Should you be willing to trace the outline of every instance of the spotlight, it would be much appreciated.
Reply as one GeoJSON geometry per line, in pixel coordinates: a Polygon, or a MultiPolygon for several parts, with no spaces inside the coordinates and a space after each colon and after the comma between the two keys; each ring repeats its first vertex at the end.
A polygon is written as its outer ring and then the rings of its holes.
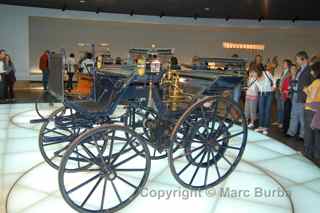
{"type": "Polygon", "coordinates": [[[130,15],[131,16],[135,15],[134,14],[134,10],[131,10],[130,15]]]}
{"type": "Polygon", "coordinates": [[[199,15],[196,13],[195,13],[193,18],[195,19],[193,20],[197,20],[199,15]]]}
{"type": "Polygon", "coordinates": [[[265,19],[264,18],[263,15],[262,17],[261,15],[258,19],[259,23],[260,22],[265,19]]]}
{"type": "Polygon", "coordinates": [[[96,14],[99,14],[100,12],[100,8],[97,8],[96,10],[96,14]]]}
{"type": "Polygon", "coordinates": [[[298,16],[295,16],[292,20],[293,24],[294,23],[299,20],[298,16]]]}
{"type": "Polygon", "coordinates": [[[227,21],[231,20],[230,19],[230,16],[228,16],[224,19],[227,21]]]}
{"type": "Polygon", "coordinates": [[[163,11],[160,13],[160,17],[161,19],[164,15],[165,17],[165,13],[163,11]]]}

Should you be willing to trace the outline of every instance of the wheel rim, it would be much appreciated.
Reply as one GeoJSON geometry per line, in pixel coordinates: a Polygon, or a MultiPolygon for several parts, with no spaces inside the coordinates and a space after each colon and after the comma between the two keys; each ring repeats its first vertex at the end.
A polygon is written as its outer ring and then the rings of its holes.
{"type": "Polygon", "coordinates": [[[35,108],[36,112],[40,118],[45,119],[46,119],[50,116],[50,112],[51,113],[57,109],[57,104],[55,104],[56,99],[50,95],[51,94],[46,92],[40,96],[37,100],[35,104],[35,108]]]}
{"type": "MultiPolygon", "coordinates": [[[[86,130],[80,127],[75,127],[68,125],[64,126],[64,127],[56,125],[56,120],[65,118],[67,116],[71,116],[75,114],[75,111],[69,108],[61,107],[52,113],[42,126],[40,130],[39,139],[39,148],[42,155],[45,161],[53,168],[58,169],[60,165],[61,160],[67,148],[72,141],[80,134],[86,130]]],[[[76,169],[83,169],[91,165],[90,164],[82,165],[76,169]]]]}
{"type": "Polygon", "coordinates": [[[185,187],[192,189],[206,189],[215,186],[227,178],[235,168],[239,162],[244,151],[247,139],[247,127],[245,118],[239,106],[231,100],[219,97],[207,97],[192,105],[182,116],[179,120],[172,134],[168,158],[171,171],[176,180],[185,187]]]}
{"type": "Polygon", "coordinates": [[[151,159],[148,148],[140,136],[127,128],[122,126],[112,125],[105,125],[90,130],[77,138],[68,149],[62,160],[59,172],[59,184],[60,190],[65,200],[71,207],[80,212],[112,212],[120,210],[130,203],[140,192],[146,183],[150,170],[151,159]],[[70,161],[70,157],[76,153],[81,156],[81,158],[93,164],[90,169],[70,173],[66,172],[66,168],[71,167],[75,163],[70,161]],[[107,144],[105,150],[100,149],[104,144],[107,144]],[[90,141],[96,146],[87,146],[90,141]],[[140,154],[143,153],[144,157],[140,154]]]}

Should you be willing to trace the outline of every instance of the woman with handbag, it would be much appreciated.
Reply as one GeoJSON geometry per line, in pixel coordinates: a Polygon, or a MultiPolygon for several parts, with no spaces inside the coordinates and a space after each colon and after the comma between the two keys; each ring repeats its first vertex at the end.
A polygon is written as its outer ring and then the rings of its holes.
{"type": "Polygon", "coordinates": [[[271,106],[272,102],[273,82],[273,78],[271,74],[272,73],[267,72],[262,65],[257,65],[257,85],[259,93],[259,127],[254,131],[259,132],[260,132],[265,135],[267,135],[271,120],[271,106]]]}

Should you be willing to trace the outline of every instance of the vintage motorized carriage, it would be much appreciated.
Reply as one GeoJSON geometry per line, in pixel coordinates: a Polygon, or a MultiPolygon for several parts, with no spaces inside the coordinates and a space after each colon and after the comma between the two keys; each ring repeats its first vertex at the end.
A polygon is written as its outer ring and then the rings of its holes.
{"type": "MultiPolygon", "coordinates": [[[[137,197],[147,182],[151,167],[151,160],[167,159],[173,177],[184,187],[195,190],[203,190],[215,186],[227,178],[238,164],[244,151],[247,139],[247,129],[246,120],[238,104],[233,102],[226,91],[232,91],[235,86],[241,82],[242,77],[225,74],[216,74],[212,71],[207,70],[179,71],[168,69],[162,69],[155,72],[151,71],[140,65],[118,69],[102,69],[95,72],[93,94],[90,99],[78,101],[70,100],[64,100],[63,107],[58,109],[45,119],[39,134],[39,145],[41,153],[48,164],[59,171],[59,187],[65,201],[74,209],[80,212],[115,212],[125,207],[137,197]],[[145,68],[143,72],[136,70],[145,68]]],[[[131,49],[131,53],[139,55],[148,54],[157,54],[159,58],[167,58],[173,54],[171,49],[153,49],[131,49]]]]}

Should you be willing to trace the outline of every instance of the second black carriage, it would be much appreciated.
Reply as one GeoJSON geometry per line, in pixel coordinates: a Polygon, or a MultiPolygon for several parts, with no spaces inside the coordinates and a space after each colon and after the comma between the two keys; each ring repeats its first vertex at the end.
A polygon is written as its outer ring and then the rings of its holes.
{"type": "MultiPolygon", "coordinates": [[[[247,129],[246,120],[239,106],[226,96],[225,91],[231,90],[242,78],[224,75],[212,75],[212,71],[193,71],[157,70],[160,72],[140,72],[135,69],[106,69],[96,72],[96,99],[83,101],[64,101],[64,106],[53,113],[45,121],[40,132],[39,141],[40,150],[46,161],[53,167],[59,170],[59,187],[64,199],[74,209],[80,212],[115,212],[125,207],[137,197],[147,182],[151,167],[151,160],[161,159],[167,157],[170,170],[175,179],[183,186],[190,189],[201,190],[216,186],[232,173],[242,157],[247,139],[247,129]]],[[[159,54],[170,54],[171,50],[152,49],[146,51],[159,54]]]]}

